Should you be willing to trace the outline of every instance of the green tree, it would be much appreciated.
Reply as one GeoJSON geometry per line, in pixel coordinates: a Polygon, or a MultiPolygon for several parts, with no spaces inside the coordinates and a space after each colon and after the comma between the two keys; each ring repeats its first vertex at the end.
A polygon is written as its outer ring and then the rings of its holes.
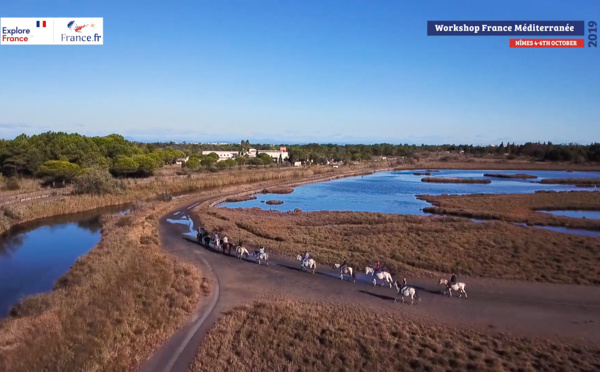
{"type": "Polygon", "coordinates": [[[115,159],[111,168],[111,172],[116,175],[121,176],[125,176],[130,175],[134,173],[138,170],[139,165],[130,157],[123,155],[119,155],[115,159]]]}
{"type": "Polygon", "coordinates": [[[64,184],[70,181],[82,172],[81,167],[78,165],[67,161],[53,160],[48,160],[42,165],[39,170],[39,174],[48,178],[54,186],[55,182],[62,182],[64,186],[64,184]]]}
{"type": "Polygon", "coordinates": [[[201,161],[202,166],[206,167],[208,169],[212,168],[213,165],[218,162],[219,158],[218,154],[217,154],[213,152],[203,157],[201,161]]]}
{"type": "Polygon", "coordinates": [[[201,157],[196,155],[192,156],[191,156],[189,160],[184,164],[184,167],[189,169],[193,171],[197,171],[201,166],[201,157]]]}
{"type": "Polygon", "coordinates": [[[141,176],[147,177],[152,175],[155,169],[157,168],[156,161],[154,158],[148,155],[133,155],[133,161],[138,164],[137,172],[136,173],[141,176]]]}
{"type": "Polygon", "coordinates": [[[241,166],[242,165],[246,164],[248,160],[248,157],[246,156],[239,156],[235,158],[235,160],[236,164],[241,166]]]}

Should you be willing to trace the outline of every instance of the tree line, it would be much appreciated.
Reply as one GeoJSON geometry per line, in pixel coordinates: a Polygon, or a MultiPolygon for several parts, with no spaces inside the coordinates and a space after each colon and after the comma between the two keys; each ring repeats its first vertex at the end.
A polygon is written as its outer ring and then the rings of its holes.
{"type": "MultiPolygon", "coordinates": [[[[212,144],[148,143],[132,142],[117,134],[100,137],[89,137],[59,132],[49,132],[31,136],[22,134],[11,140],[0,140],[0,171],[3,176],[29,176],[45,178],[49,182],[69,182],[91,168],[98,168],[118,177],[146,177],[152,175],[156,169],[168,164],[174,164],[179,158],[189,158],[183,167],[188,171],[212,170],[244,165],[268,165],[274,162],[268,154],[260,154],[254,158],[249,158],[247,154],[251,147],[260,150],[276,150],[285,145],[291,162],[302,162],[322,164],[332,161],[350,162],[357,161],[367,161],[377,157],[418,157],[420,153],[466,153],[476,156],[493,155],[509,157],[524,157],[540,161],[600,162],[600,142],[589,145],[543,143],[503,144],[496,146],[454,145],[441,145],[375,144],[371,145],[351,144],[342,145],[334,144],[272,145],[252,144],[246,139],[237,144],[216,145],[212,144]],[[237,152],[236,158],[220,161],[217,154],[202,155],[202,151],[220,151],[237,152]]],[[[281,157],[277,162],[284,163],[281,157]]]]}

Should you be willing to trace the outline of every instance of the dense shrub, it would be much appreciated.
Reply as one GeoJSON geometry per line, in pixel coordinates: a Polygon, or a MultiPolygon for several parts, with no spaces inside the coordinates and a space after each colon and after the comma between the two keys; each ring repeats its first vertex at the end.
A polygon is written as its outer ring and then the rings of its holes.
{"type": "Polygon", "coordinates": [[[81,175],[76,178],[74,182],[75,186],[75,192],[81,194],[95,194],[100,195],[119,192],[124,190],[124,185],[121,181],[114,179],[108,170],[96,167],[87,170],[81,175]]]}
{"type": "Polygon", "coordinates": [[[5,184],[6,189],[12,191],[19,190],[21,187],[20,183],[18,179],[14,177],[10,177],[6,179],[5,184]]]}

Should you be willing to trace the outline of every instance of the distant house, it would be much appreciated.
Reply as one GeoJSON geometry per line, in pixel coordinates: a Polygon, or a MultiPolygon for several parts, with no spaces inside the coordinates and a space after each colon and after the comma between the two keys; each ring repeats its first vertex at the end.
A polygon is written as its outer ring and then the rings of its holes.
{"type": "Polygon", "coordinates": [[[186,161],[189,161],[189,156],[185,156],[187,157],[181,158],[176,159],[175,164],[178,165],[182,165],[188,162],[186,161]]]}
{"type": "Polygon", "coordinates": [[[202,155],[207,155],[213,153],[217,154],[219,158],[218,157],[218,161],[221,161],[229,159],[234,159],[238,156],[238,152],[236,151],[215,151],[205,150],[207,151],[202,151],[202,155]]]}
{"type": "Polygon", "coordinates": [[[258,150],[256,155],[261,154],[266,154],[270,156],[274,161],[279,161],[280,158],[284,161],[289,159],[289,153],[284,151],[274,150],[258,150]]]}

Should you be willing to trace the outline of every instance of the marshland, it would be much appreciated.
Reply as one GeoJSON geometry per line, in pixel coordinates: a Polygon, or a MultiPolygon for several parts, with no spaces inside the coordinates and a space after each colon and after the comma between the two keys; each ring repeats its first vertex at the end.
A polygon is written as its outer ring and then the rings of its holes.
{"type": "MultiPolygon", "coordinates": [[[[471,163],[428,162],[417,168],[413,163],[400,160],[348,165],[338,169],[322,165],[299,167],[247,165],[193,170],[166,165],[149,177],[113,177],[105,170],[86,171],[57,188],[41,186],[32,178],[3,178],[0,221],[8,258],[27,257],[30,244],[37,242],[37,251],[65,260],[62,267],[40,287],[21,292],[4,306],[11,313],[0,324],[0,349],[2,370],[40,370],[51,366],[64,370],[133,370],[153,354],[204,305],[214,290],[214,276],[178,253],[193,249],[186,240],[177,240],[175,252],[164,246],[159,232],[161,217],[180,204],[206,229],[228,235],[233,242],[243,241],[250,247],[264,244],[272,253],[290,257],[309,249],[322,266],[346,261],[360,269],[379,258],[396,278],[401,275],[429,280],[456,270],[466,277],[591,286],[600,284],[596,238],[542,231],[514,225],[516,218],[491,216],[500,221],[480,224],[458,217],[433,218],[427,208],[437,207],[417,195],[474,194],[484,192],[508,198],[525,197],[567,195],[572,198],[562,202],[527,204],[533,213],[548,214],[547,218],[570,218],[550,215],[541,210],[597,209],[594,190],[577,193],[565,192],[576,189],[575,185],[538,183],[519,177],[496,177],[487,184],[420,182],[425,172],[443,179],[485,179],[492,168],[495,174],[519,174],[517,165],[481,161],[487,170],[470,170],[471,163]],[[129,211],[126,215],[107,213],[92,226],[76,216],[54,229],[54,241],[39,235],[53,223],[43,219],[107,206],[129,211]],[[77,247],[68,258],[61,250],[47,248],[59,246],[61,241],[77,247]],[[74,241],[78,230],[90,231],[90,241],[74,241]],[[29,232],[13,230],[33,221],[39,225],[29,232]],[[96,191],[90,179],[103,181],[109,188],[96,191]],[[194,202],[193,197],[203,197],[209,204],[194,202]],[[79,345],[75,352],[68,352],[73,344],[79,345]],[[557,192],[534,193],[545,189],[557,192]],[[452,166],[462,169],[443,169],[452,166]]],[[[574,166],[571,172],[557,170],[556,164],[542,164],[526,172],[542,179],[594,179],[598,177],[588,165],[574,166]]],[[[493,357],[484,350],[474,365],[485,363],[508,366],[515,361],[502,354],[493,362],[485,361],[493,357]]],[[[463,368],[462,354],[445,361],[424,359],[418,363],[442,363],[463,368]]],[[[324,368],[335,368],[338,349],[333,348],[333,359],[322,359],[324,368]]],[[[557,225],[593,229],[593,222],[574,222],[557,225]]],[[[335,307],[320,302],[317,307],[324,316],[335,307]]],[[[351,322],[358,313],[350,311],[341,322],[351,322]]],[[[36,268],[25,263],[21,276],[36,268]]],[[[212,344],[210,340],[199,353],[209,352],[212,344]]],[[[407,363],[416,363],[412,348],[407,363]]],[[[258,308],[262,305],[244,305],[243,309],[258,308]]],[[[445,215],[459,214],[450,207],[445,215]]],[[[269,311],[286,313],[285,303],[281,309],[269,311]]]]}

